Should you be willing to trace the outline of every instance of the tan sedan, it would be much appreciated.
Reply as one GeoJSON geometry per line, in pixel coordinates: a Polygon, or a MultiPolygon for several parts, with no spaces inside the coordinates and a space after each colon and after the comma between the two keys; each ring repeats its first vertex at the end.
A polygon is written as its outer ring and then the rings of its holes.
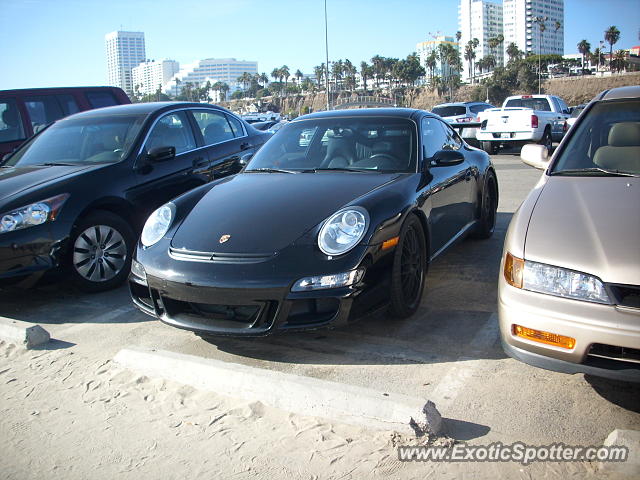
{"type": "Polygon", "coordinates": [[[536,187],[529,194],[512,219],[505,240],[499,283],[499,317],[503,349],[512,357],[538,367],[568,373],[582,373],[640,383],[640,86],[613,89],[602,93],[590,103],[549,161],[542,145],[526,145],[521,152],[522,161],[545,171],[536,187]]]}

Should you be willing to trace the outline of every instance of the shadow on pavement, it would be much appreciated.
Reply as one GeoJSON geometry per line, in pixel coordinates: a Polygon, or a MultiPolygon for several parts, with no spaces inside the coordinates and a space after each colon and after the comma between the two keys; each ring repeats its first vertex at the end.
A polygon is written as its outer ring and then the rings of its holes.
{"type": "Polygon", "coordinates": [[[585,379],[601,397],[622,408],[633,412],[640,413],[640,384],[617,381],[593,376],[589,375],[585,375],[585,379]]]}
{"type": "Polygon", "coordinates": [[[489,426],[474,423],[445,417],[443,420],[445,433],[456,440],[467,441],[484,436],[491,430],[489,426]]]}

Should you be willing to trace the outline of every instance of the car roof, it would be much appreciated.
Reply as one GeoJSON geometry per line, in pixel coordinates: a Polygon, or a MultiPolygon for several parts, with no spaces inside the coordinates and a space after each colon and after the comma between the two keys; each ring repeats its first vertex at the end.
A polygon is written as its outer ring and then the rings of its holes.
{"type": "Polygon", "coordinates": [[[478,101],[471,101],[469,102],[456,102],[444,103],[436,105],[432,108],[440,107],[449,106],[466,106],[479,104],[484,105],[490,105],[489,103],[478,101]]]}
{"type": "Polygon", "coordinates": [[[18,89],[0,90],[0,95],[8,95],[48,93],[61,93],[77,91],[92,91],[109,89],[110,90],[122,90],[118,87],[110,86],[83,86],[79,87],[51,87],[29,88],[18,89]]]}
{"type": "Polygon", "coordinates": [[[67,118],[74,118],[94,116],[102,116],[106,114],[112,115],[135,114],[151,114],[159,111],[183,108],[212,108],[229,113],[227,109],[214,105],[191,102],[169,102],[157,102],[139,103],[111,106],[77,113],[67,118]]]}
{"type": "Polygon", "coordinates": [[[296,118],[293,122],[302,120],[328,118],[347,117],[371,117],[376,116],[401,117],[410,118],[419,113],[428,113],[422,110],[407,108],[366,108],[362,109],[350,109],[338,110],[322,111],[309,114],[296,118]]]}
{"type": "Polygon", "coordinates": [[[602,92],[597,100],[610,100],[628,98],[640,98],[640,85],[635,85],[633,86],[618,87],[602,92]]]}

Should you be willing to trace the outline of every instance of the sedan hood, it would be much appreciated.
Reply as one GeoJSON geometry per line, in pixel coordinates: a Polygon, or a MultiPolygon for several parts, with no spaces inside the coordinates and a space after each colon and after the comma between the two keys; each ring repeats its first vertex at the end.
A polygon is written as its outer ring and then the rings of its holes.
{"type": "Polygon", "coordinates": [[[74,174],[89,168],[93,169],[102,167],[104,165],[96,166],[79,165],[75,166],[38,166],[10,167],[0,168],[0,202],[16,195],[45,183],[60,179],[74,174]]]}
{"type": "Polygon", "coordinates": [[[291,174],[269,173],[244,173],[217,184],[198,202],[178,229],[172,240],[172,248],[226,254],[271,254],[279,251],[294,242],[304,234],[346,204],[374,189],[397,178],[396,174],[341,173],[305,173],[291,174]],[[226,242],[219,242],[223,235],[231,236],[226,242]]]}
{"type": "Polygon", "coordinates": [[[587,177],[553,176],[549,178],[533,211],[526,236],[525,259],[572,269],[594,275],[609,283],[640,285],[640,216],[638,209],[640,202],[640,179],[632,177],[587,177]]]}

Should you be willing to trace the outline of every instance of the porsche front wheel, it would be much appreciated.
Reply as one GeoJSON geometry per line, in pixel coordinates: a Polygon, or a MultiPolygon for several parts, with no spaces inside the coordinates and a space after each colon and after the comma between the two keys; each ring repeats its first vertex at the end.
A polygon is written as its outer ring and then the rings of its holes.
{"type": "Polygon", "coordinates": [[[407,318],[416,312],[421,302],[427,268],[425,235],[421,224],[418,218],[412,214],[406,220],[400,232],[400,238],[395,250],[391,276],[391,292],[390,313],[397,318],[407,318]]]}

